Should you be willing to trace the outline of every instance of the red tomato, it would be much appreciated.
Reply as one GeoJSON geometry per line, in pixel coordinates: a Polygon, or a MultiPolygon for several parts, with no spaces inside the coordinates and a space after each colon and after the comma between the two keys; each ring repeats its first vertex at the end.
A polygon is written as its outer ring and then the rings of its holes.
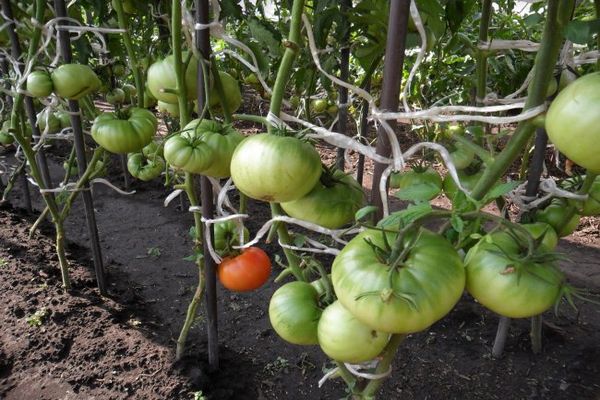
{"type": "Polygon", "coordinates": [[[220,282],[227,288],[233,291],[248,291],[256,289],[263,285],[269,278],[271,271],[271,262],[268,255],[261,249],[257,247],[250,247],[243,250],[241,254],[232,258],[224,258],[222,262],[218,265],[217,271],[220,282]]]}

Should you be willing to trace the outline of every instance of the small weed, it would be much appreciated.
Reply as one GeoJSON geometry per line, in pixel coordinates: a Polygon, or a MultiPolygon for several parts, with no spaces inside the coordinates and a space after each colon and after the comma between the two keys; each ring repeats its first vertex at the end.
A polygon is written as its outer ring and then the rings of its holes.
{"type": "Polygon", "coordinates": [[[3,268],[8,266],[8,261],[6,259],[2,258],[0,258],[0,268],[3,268]]]}
{"type": "Polygon", "coordinates": [[[193,393],[193,400],[207,400],[207,398],[203,393],[202,391],[198,391],[193,393]]]}
{"type": "Polygon", "coordinates": [[[47,312],[46,308],[42,308],[38,310],[34,313],[34,314],[26,318],[26,322],[31,326],[35,326],[38,327],[42,325],[46,316],[48,315],[48,310],[47,312]]]}
{"type": "Polygon", "coordinates": [[[281,373],[287,374],[289,371],[289,367],[290,365],[288,360],[278,356],[276,360],[265,365],[264,371],[272,375],[277,375],[281,373]]]}
{"type": "Polygon", "coordinates": [[[147,255],[151,257],[157,258],[161,256],[161,251],[159,247],[151,247],[147,249],[147,255]]]}

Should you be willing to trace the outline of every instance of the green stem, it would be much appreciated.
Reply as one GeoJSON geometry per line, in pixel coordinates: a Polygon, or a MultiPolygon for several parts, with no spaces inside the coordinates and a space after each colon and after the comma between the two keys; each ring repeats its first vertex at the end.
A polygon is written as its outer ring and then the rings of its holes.
{"type": "MultiPolygon", "coordinates": [[[[595,7],[596,19],[600,19],[600,0],[595,0],[594,5],[595,3],[595,7]]],[[[600,50],[600,35],[597,35],[597,50],[600,50]]],[[[600,70],[600,60],[599,58],[596,65],[596,68],[599,72],[600,70]]]]}
{"type": "Polygon", "coordinates": [[[197,309],[203,297],[205,286],[204,276],[202,266],[204,261],[198,262],[199,272],[199,281],[192,299],[189,303],[184,323],[177,341],[176,352],[176,360],[180,360],[184,352],[188,334],[197,314],[197,309]]]}
{"type": "MultiPolygon", "coordinates": [[[[382,358],[375,371],[375,374],[383,374],[388,371],[398,349],[400,345],[405,339],[407,335],[399,334],[393,334],[391,337],[382,354],[382,358]]],[[[376,393],[385,379],[385,377],[377,379],[371,380],[366,386],[360,395],[362,399],[373,399],[376,393]]]]}
{"type": "MultiPolygon", "coordinates": [[[[275,83],[273,89],[269,111],[276,116],[280,115],[282,103],[285,92],[285,87],[288,82],[293,64],[301,43],[300,38],[302,17],[302,13],[304,8],[304,0],[294,0],[292,7],[290,29],[287,42],[284,44],[286,48],[279,67],[275,83]]],[[[268,125],[268,132],[273,133],[274,126],[268,125]]]]}
{"type": "MultiPolygon", "coordinates": [[[[547,18],[540,49],[538,53],[534,67],[534,76],[524,109],[525,110],[544,104],[547,83],[552,77],[555,64],[559,54],[563,38],[561,33],[569,20],[574,0],[548,0],[547,18]]],[[[487,168],[472,192],[472,197],[477,200],[481,199],[501,177],[521,152],[535,130],[530,120],[520,122],[515,132],[502,152],[496,158],[495,162],[487,168]]]]}
{"type": "Polygon", "coordinates": [[[137,92],[137,99],[138,107],[143,108],[144,102],[144,84],[140,68],[133,46],[130,33],[128,29],[128,20],[123,9],[122,0],[113,0],[112,3],[117,14],[118,24],[119,28],[124,30],[123,37],[123,41],[126,49],[130,64],[132,66],[135,84],[137,92]]]}
{"type": "Polygon", "coordinates": [[[483,164],[489,165],[493,163],[493,158],[490,153],[480,146],[467,138],[461,135],[456,135],[452,137],[456,142],[461,143],[463,146],[472,151],[485,163],[483,164]]]}
{"type": "Polygon", "coordinates": [[[254,115],[242,114],[233,114],[232,117],[235,120],[242,120],[259,123],[265,126],[269,125],[265,117],[258,116],[254,115]]]}
{"type": "Polygon", "coordinates": [[[348,388],[353,395],[359,394],[356,392],[357,381],[353,374],[347,369],[343,362],[335,361],[340,376],[345,382],[348,388]]]}
{"type": "MultiPolygon", "coordinates": [[[[24,136],[22,132],[18,129],[20,115],[23,111],[24,96],[20,91],[14,99],[11,115],[11,129],[16,140],[20,145],[30,167],[30,174],[40,189],[46,189],[30,140],[24,136]]],[[[68,272],[69,267],[64,250],[64,233],[63,222],[60,218],[54,196],[45,193],[42,197],[46,203],[50,212],[55,226],[56,236],[56,249],[59,260],[59,264],[65,290],[70,290],[70,283],[68,272]]],[[[30,39],[30,43],[27,56],[27,60],[33,60],[38,49],[41,36],[41,27],[36,26],[30,39]]],[[[44,7],[45,3],[44,0],[36,0],[35,5],[35,19],[39,21],[43,21],[44,7]]],[[[25,82],[19,89],[25,90],[25,82]]]]}
{"type": "MultiPolygon", "coordinates": [[[[300,281],[306,281],[306,280],[299,265],[300,265],[300,261],[298,257],[291,249],[283,248],[284,253],[288,262],[290,270],[296,279],[300,281]]],[[[281,243],[286,244],[291,244],[291,239],[289,233],[285,224],[283,223],[277,223],[277,232],[281,243]]],[[[272,216],[275,217],[283,214],[282,210],[278,203],[270,203],[272,216]]]]}
{"type": "Polygon", "coordinates": [[[180,125],[182,129],[189,121],[189,114],[187,98],[187,89],[185,82],[184,67],[182,57],[181,23],[182,14],[181,9],[181,2],[178,0],[172,0],[171,36],[174,61],[174,66],[176,77],[176,86],[175,91],[178,97],[178,101],[180,116],[180,125]]]}
{"type": "Polygon", "coordinates": [[[91,159],[90,160],[84,173],[77,182],[74,190],[70,194],[65,203],[59,217],[61,221],[65,221],[69,214],[73,203],[76,198],[79,194],[81,189],[90,179],[93,173],[95,172],[97,163],[103,155],[105,151],[103,148],[99,147],[95,149],[91,159]]]}
{"type": "MultiPolygon", "coordinates": [[[[478,48],[476,60],[477,64],[476,73],[477,77],[476,96],[476,103],[481,105],[487,93],[487,60],[489,53],[487,50],[478,48]]],[[[492,10],[492,0],[484,0],[482,6],[478,39],[480,43],[484,43],[488,41],[488,34],[492,10]]]]}
{"type": "MultiPolygon", "coordinates": [[[[219,99],[223,112],[224,122],[228,124],[231,123],[232,118],[231,111],[229,107],[220,77],[218,68],[215,60],[213,58],[211,61],[211,70],[213,79],[213,83],[218,95],[219,99]]],[[[207,96],[208,101],[209,100],[207,96]]]]}

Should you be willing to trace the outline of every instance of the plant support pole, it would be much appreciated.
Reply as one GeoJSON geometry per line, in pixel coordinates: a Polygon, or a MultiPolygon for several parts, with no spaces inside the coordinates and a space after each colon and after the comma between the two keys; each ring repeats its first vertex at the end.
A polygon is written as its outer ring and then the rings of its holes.
{"type": "MultiPolygon", "coordinates": [[[[345,29],[342,41],[342,48],[340,54],[340,80],[347,82],[349,78],[350,40],[350,22],[347,14],[352,6],[352,0],[342,0],[340,6],[345,29]]],[[[340,133],[347,135],[348,125],[348,89],[343,86],[339,86],[338,119],[337,128],[340,133]]],[[[339,170],[344,171],[345,165],[345,149],[338,146],[336,160],[336,166],[339,170]]]]}
{"type": "MultiPolygon", "coordinates": [[[[380,110],[386,112],[394,112],[398,110],[400,88],[403,66],[408,23],[409,12],[410,8],[410,0],[398,0],[390,2],[390,8],[383,74],[383,85],[380,110]]],[[[371,204],[378,208],[375,217],[378,221],[382,216],[382,201],[379,189],[379,185],[383,171],[387,168],[387,164],[375,163],[371,191],[371,204]]],[[[383,127],[379,126],[377,132],[377,141],[376,150],[377,154],[387,157],[391,152],[390,143],[386,132],[383,127]]],[[[396,126],[396,122],[392,120],[387,122],[395,130],[396,126]]]]}
{"type": "MultiPolygon", "coordinates": [[[[90,190],[89,183],[85,182],[82,194],[87,224],[91,243],[95,273],[99,290],[102,295],[106,295],[106,285],[102,257],[94,209],[93,199],[90,190]]],[[[84,174],[87,166],[85,151],[85,144],[83,134],[81,116],[78,101],[69,100],[68,103],[71,114],[70,117],[73,130],[75,148],[80,177],[84,174]]],[[[58,31],[58,38],[60,53],[65,63],[71,63],[72,55],[69,33],[66,29],[58,31]]],[[[54,0],[56,16],[60,18],[66,18],[67,14],[64,0],[54,0]]]]}
{"type": "MultiPolygon", "coordinates": [[[[203,245],[205,272],[204,278],[205,280],[206,294],[207,327],[208,347],[209,367],[213,372],[219,368],[218,338],[218,319],[216,295],[216,266],[214,261],[209,254],[208,243],[204,240],[203,245]]],[[[209,180],[206,176],[201,176],[201,195],[202,215],[208,219],[212,219],[214,215],[213,193],[212,186],[209,180]]],[[[205,63],[209,66],[210,54],[211,50],[210,43],[210,31],[207,29],[196,31],[196,47],[200,53],[199,63],[205,63]]],[[[199,66],[198,71],[198,111],[200,115],[208,99],[206,98],[205,83],[207,80],[204,75],[204,71],[209,69],[199,66]]],[[[196,0],[196,11],[197,9],[196,22],[202,24],[208,24],[209,20],[209,7],[208,0],[196,0]]],[[[204,227],[210,230],[211,242],[213,239],[213,230],[211,225],[211,228],[204,227]]]]}

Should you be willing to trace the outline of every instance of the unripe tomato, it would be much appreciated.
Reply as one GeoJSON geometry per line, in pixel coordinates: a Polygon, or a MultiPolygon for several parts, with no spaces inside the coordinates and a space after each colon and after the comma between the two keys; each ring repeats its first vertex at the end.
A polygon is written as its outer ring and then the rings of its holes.
{"type": "Polygon", "coordinates": [[[37,70],[32,72],[27,76],[26,89],[32,96],[37,98],[42,97],[47,97],[52,93],[53,89],[53,85],[52,80],[49,74],[44,71],[37,70]]]}
{"type": "Polygon", "coordinates": [[[580,215],[575,214],[568,220],[566,224],[562,225],[560,224],[568,211],[568,204],[566,200],[558,198],[556,198],[545,208],[537,211],[535,217],[536,221],[544,222],[553,227],[557,234],[561,237],[567,236],[573,233],[576,229],[580,220],[580,215]]]}
{"type": "Polygon", "coordinates": [[[546,128],[549,138],[559,151],[566,155],[570,160],[596,174],[600,174],[600,114],[600,71],[580,77],[558,94],[548,110],[546,117],[546,128]]]}
{"type": "Polygon", "coordinates": [[[116,88],[111,91],[109,91],[106,95],[106,101],[110,104],[114,105],[123,103],[125,99],[125,93],[121,88],[116,88]]]}
{"type": "Polygon", "coordinates": [[[310,107],[313,112],[318,114],[323,112],[327,109],[328,105],[328,101],[325,99],[315,99],[311,101],[310,106],[310,107]]]}
{"type": "Polygon", "coordinates": [[[336,361],[351,363],[359,363],[374,359],[377,356],[382,352],[389,340],[390,336],[388,333],[379,332],[360,321],[337,300],[324,310],[318,324],[318,338],[319,344],[324,353],[336,361]]]}
{"type": "Polygon", "coordinates": [[[55,69],[51,75],[54,91],[59,96],[71,100],[76,100],[99,89],[102,85],[102,83],[96,74],[88,65],[76,64],[64,64],[55,69]]]}

